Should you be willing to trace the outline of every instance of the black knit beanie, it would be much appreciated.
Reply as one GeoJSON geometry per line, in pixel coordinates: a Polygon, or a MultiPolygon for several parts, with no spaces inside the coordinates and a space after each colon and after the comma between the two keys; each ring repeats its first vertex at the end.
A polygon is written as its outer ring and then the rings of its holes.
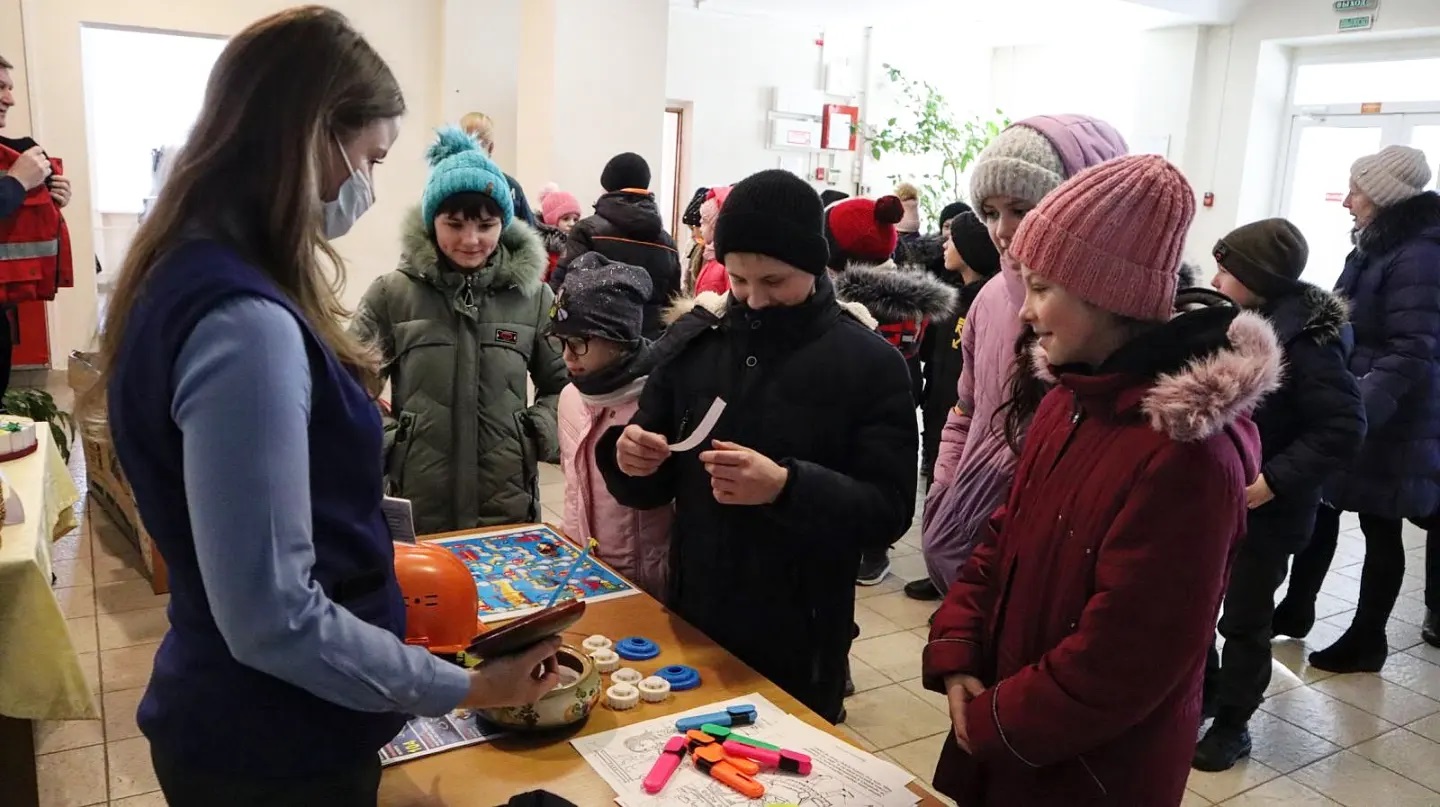
{"type": "Polygon", "coordinates": [[[715,259],[724,265],[727,253],[742,252],[762,254],[818,276],[825,272],[828,258],[828,247],[823,231],[823,209],[818,196],[811,186],[798,176],[782,169],[771,169],[752,175],[734,186],[717,218],[715,230],[715,259]]]}
{"type": "Polygon", "coordinates": [[[939,219],[942,226],[945,222],[949,222],[961,214],[973,210],[970,206],[963,202],[956,201],[945,206],[942,210],[939,219]]]}
{"type": "Polygon", "coordinates": [[[700,209],[709,194],[709,188],[703,187],[698,188],[685,209],[681,220],[683,224],[693,227],[701,227],[700,209]]]}
{"type": "Polygon", "coordinates": [[[827,207],[836,202],[849,198],[849,194],[833,189],[825,189],[820,195],[822,206],[827,207]]]}
{"type": "Polygon", "coordinates": [[[601,184],[606,192],[614,192],[624,189],[648,189],[651,181],[650,167],[643,157],[635,153],[627,152],[615,156],[606,164],[601,176],[601,184]]]}
{"type": "Polygon", "coordinates": [[[950,238],[961,258],[970,269],[985,277],[993,276],[1000,271],[1000,257],[987,228],[972,211],[967,210],[951,220],[950,238]]]}
{"type": "Polygon", "coordinates": [[[555,297],[551,315],[550,332],[559,336],[598,337],[624,344],[635,344],[641,340],[644,307],[651,295],[653,286],[648,271],[638,267],[610,260],[594,251],[579,256],[570,265],[563,284],[555,297]]]}
{"type": "Polygon", "coordinates": [[[1244,225],[1221,238],[1214,247],[1213,256],[1223,269],[1260,297],[1270,299],[1286,296],[1301,287],[1299,279],[1308,262],[1308,243],[1303,235],[1294,224],[1284,218],[1271,218],[1244,225]]]}

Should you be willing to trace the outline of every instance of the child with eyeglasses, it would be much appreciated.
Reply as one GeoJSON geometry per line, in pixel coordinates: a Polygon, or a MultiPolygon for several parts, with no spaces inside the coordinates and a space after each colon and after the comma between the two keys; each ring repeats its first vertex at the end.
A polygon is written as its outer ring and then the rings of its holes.
{"type": "Polygon", "coordinates": [[[669,536],[673,515],[673,504],[641,512],[622,506],[608,491],[595,462],[595,446],[610,427],[627,425],[637,410],[640,393],[657,356],[654,347],[642,337],[644,306],[653,291],[649,274],[643,268],[611,261],[595,251],[574,260],[555,300],[547,336],[556,352],[561,352],[572,383],[561,392],[559,407],[559,436],[565,483],[565,503],[562,528],[572,540],[583,541],[593,537],[598,543],[596,554],[615,570],[655,598],[665,601],[669,568],[669,536]]]}

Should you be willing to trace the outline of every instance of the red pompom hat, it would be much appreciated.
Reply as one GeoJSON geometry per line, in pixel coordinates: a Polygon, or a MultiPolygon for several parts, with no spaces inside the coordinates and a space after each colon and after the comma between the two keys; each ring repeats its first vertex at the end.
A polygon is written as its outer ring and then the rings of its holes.
{"type": "Polygon", "coordinates": [[[832,204],[826,211],[826,237],[830,244],[830,267],[839,270],[852,262],[875,265],[889,261],[896,248],[898,240],[896,225],[904,216],[904,207],[898,197],[891,195],[874,200],[863,198],[850,198],[832,204]]]}

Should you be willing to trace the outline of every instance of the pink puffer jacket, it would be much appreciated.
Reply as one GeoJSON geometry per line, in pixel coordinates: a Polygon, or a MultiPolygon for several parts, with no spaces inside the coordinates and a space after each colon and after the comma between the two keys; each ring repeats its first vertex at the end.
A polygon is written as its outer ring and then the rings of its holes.
{"type": "Polygon", "coordinates": [[[1008,385],[1014,364],[1014,345],[1023,327],[1018,316],[1025,294],[1017,264],[1005,259],[1001,274],[988,281],[978,294],[967,316],[962,334],[963,367],[959,383],[959,402],[948,418],[943,434],[935,468],[933,491],[943,489],[954,477],[958,467],[977,449],[971,444],[993,425],[998,433],[999,423],[992,421],[996,412],[1008,397],[1008,385]]]}
{"type": "Polygon", "coordinates": [[[567,535],[579,543],[592,536],[599,542],[595,553],[607,564],[647,593],[663,602],[667,599],[670,535],[673,518],[672,505],[643,512],[623,507],[610,495],[595,463],[595,446],[602,434],[611,427],[627,425],[638,408],[638,399],[644,379],[629,388],[606,397],[603,402],[587,398],[572,385],[565,387],[560,396],[558,411],[561,462],[565,477],[565,503],[562,528],[567,535]]]}

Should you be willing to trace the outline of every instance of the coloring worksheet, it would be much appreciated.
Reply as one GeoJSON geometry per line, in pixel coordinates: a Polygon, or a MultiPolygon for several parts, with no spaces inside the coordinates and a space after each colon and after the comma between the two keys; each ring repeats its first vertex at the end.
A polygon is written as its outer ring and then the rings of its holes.
{"type": "Polygon", "coordinates": [[[756,693],[571,741],[572,745],[618,795],[616,802],[624,807],[660,807],[664,805],[685,805],[689,807],[725,807],[744,804],[778,805],[789,804],[811,807],[913,807],[919,799],[906,788],[914,778],[907,772],[795,718],[756,693]],[[649,795],[640,786],[669,739],[676,734],[674,722],[681,717],[716,712],[736,704],[752,704],[758,712],[755,725],[734,728],[739,733],[811,756],[813,767],[810,776],[763,772],[756,778],[767,790],[760,799],[751,800],[697,770],[688,754],[660,794],[649,795]]]}
{"type": "MultiPolygon", "coordinates": [[[[483,622],[508,620],[539,611],[544,607],[582,551],[546,525],[536,525],[521,529],[503,530],[432,541],[457,555],[466,565],[475,580],[479,597],[478,618],[483,622]]],[[[583,598],[591,602],[638,593],[628,582],[593,558],[588,558],[570,579],[560,600],[583,598]]]]}

